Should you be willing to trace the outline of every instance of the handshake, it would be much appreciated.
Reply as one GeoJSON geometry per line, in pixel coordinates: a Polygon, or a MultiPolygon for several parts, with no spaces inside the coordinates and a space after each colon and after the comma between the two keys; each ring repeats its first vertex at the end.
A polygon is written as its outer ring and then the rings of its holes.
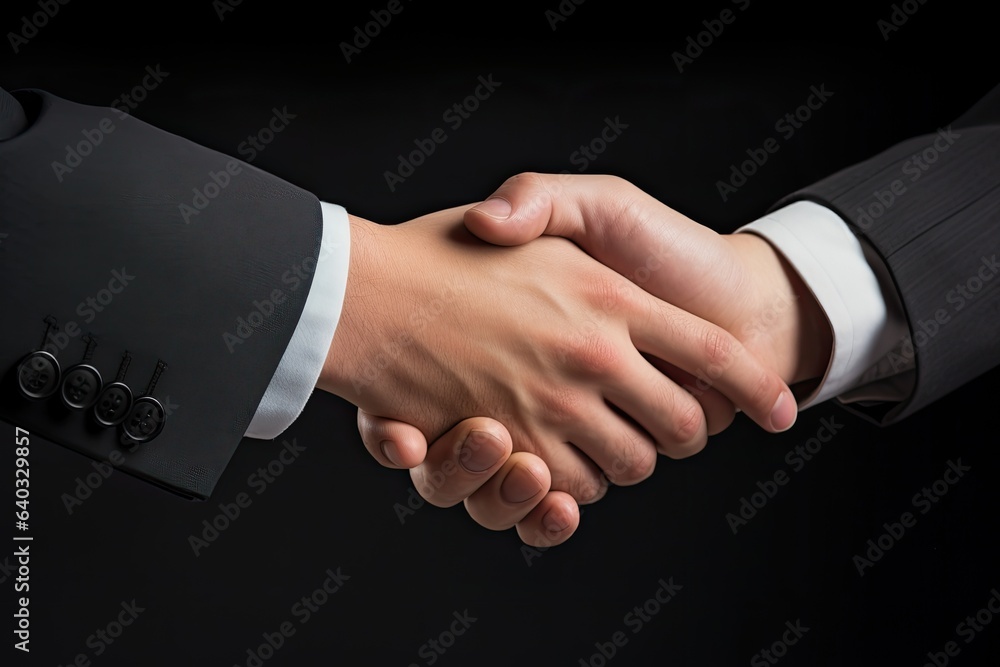
{"type": "MultiPolygon", "coordinates": [[[[0,309],[11,316],[0,334],[0,367],[14,371],[0,387],[0,418],[103,461],[126,449],[120,468],[184,494],[207,499],[241,438],[274,438],[294,421],[316,387],[356,404],[362,441],[382,466],[409,469],[419,494],[437,507],[463,503],[476,522],[495,530],[516,526],[522,540],[534,546],[558,545],[576,531],[580,505],[600,500],[609,485],[634,485],[651,475],[659,454],[678,459],[696,454],[741,411],[769,433],[790,429],[800,407],[837,396],[880,424],[900,420],[997,364],[995,220],[971,205],[991,207],[997,168],[975,140],[949,147],[935,174],[908,185],[906,207],[884,208],[878,225],[852,224],[850,212],[897,173],[938,136],[917,137],[784,199],[779,208],[732,234],[720,236],[615,176],[528,174],[516,175],[480,204],[439,211],[399,225],[375,225],[277,177],[126,115],[71,174],[53,173],[52,156],[79,140],[80,128],[99,127],[113,110],[74,103],[31,89],[14,96],[0,91],[0,216],[12,248],[0,266],[0,309]],[[210,200],[192,220],[185,208],[202,186],[210,200]],[[183,407],[171,415],[162,403],[171,399],[183,407]]],[[[961,137],[991,118],[996,92],[955,123],[961,137]]]]}
{"type": "Polygon", "coordinates": [[[659,453],[677,460],[704,449],[708,437],[728,428],[739,410],[768,432],[783,432],[794,424],[800,399],[823,379],[831,357],[832,329],[820,305],[791,265],[765,238],[751,232],[722,235],[683,216],[619,177],[525,173],[511,178],[483,203],[433,213],[399,225],[385,227],[351,215],[349,272],[343,306],[317,386],[359,406],[358,424],[365,447],[385,467],[409,469],[416,489],[431,504],[447,508],[463,501],[474,521],[499,531],[516,525],[521,540],[533,546],[550,546],[567,540],[579,525],[579,505],[599,501],[609,485],[633,485],[652,475],[659,453]]]}

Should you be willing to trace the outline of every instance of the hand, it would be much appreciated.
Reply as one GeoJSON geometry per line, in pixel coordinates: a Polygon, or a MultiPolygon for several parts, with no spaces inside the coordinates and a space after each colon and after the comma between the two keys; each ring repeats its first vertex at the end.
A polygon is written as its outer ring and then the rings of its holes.
{"type": "Polygon", "coordinates": [[[561,490],[548,490],[551,476],[543,459],[528,452],[512,452],[511,437],[502,423],[483,417],[464,420],[441,437],[428,450],[423,434],[411,425],[389,419],[371,416],[359,409],[359,429],[367,448],[382,465],[391,468],[409,468],[414,487],[435,506],[448,507],[463,501],[468,514],[479,524],[493,530],[504,530],[516,525],[518,534],[524,543],[536,546],[546,546],[567,540],[579,526],[580,512],[576,499],[561,490]],[[387,457],[381,450],[380,443],[394,449],[392,458],[387,457]]]}
{"type": "MultiPolygon", "coordinates": [[[[780,373],[784,380],[805,389],[811,381],[822,376],[830,355],[831,333],[824,315],[795,272],[766,241],[749,233],[721,236],[677,213],[623,180],[614,177],[523,174],[508,180],[490,199],[465,213],[466,227],[485,240],[504,245],[524,244],[543,233],[570,237],[596,259],[626,275],[649,292],[728,328],[751,351],[780,373]]],[[[409,465],[417,465],[427,448],[425,437],[418,429],[361,413],[358,420],[366,443],[377,433],[384,434],[409,465]]],[[[522,537],[533,536],[532,544],[543,545],[562,542],[572,534],[580,518],[575,512],[568,517],[571,530],[546,531],[538,520],[549,509],[547,498],[538,502],[517,528],[522,537]]],[[[730,361],[715,365],[705,364],[689,388],[696,395],[702,394],[716,383],[712,377],[725,370],[730,361]]],[[[479,517],[504,509],[498,499],[473,495],[467,505],[473,502],[479,517]]],[[[477,490],[475,486],[462,486],[461,480],[450,480],[445,493],[460,494],[477,490]]],[[[415,479],[438,465],[430,460],[413,469],[415,479]]],[[[502,424],[483,419],[479,427],[501,432],[502,424]]],[[[554,499],[552,508],[567,514],[561,499],[554,499]]],[[[440,444],[436,443],[428,450],[434,454],[440,444]]]]}
{"type": "MultiPolygon", "coordinates": [[[[510,431],[513,450],[541,455],[551,474],[551,485],[583,503],[601,497],[608,482],[630,485],[651,474],[657,451],[680,458],[702,449],[708,436],[703,408],[694,397],[656,369],[644,354],[693,373],[715,349],[740,349],[740,344],[723,330],[655,298],[562,239],[546,238],[521,247],[506,249],[481,243],[460,226],[464,209],[452,209],[390,228],[353,218],[351,264],[343,310],[318,387],[348,399],[371,414],[407,421],[436,439],[467,416],[481,414],[501,420],[510,431]]],[[[750,355],[739,353],[718,384],[723,392],[738,399],[752,417],[767,425],[779,394],[795,404],[785,383],[750,355]]],[[[446,504],[455,500],[443,495],[430,502],[446,504]]],[[[539,479],[546,492],[550,480],[539,479]]]]}
{"type": "MultiPolygon", "coordinates": [[[[594,258],[642,286],[646,291],[727,329],[753,353],[791,385],[817,379],[824,373],[833,339],[825,316],[797,274],[766,240],[752,234],[721,235],[685,217],[618,177],[598,175],[552,175],[528,173],[509,178],[489,200],[469,210],[465,218],[468,229],[484,240],[501,245],[521,245],[543,234],[570,238],[594,258]],[[649,266],[651,256],[663,265],[649,266]]],[[[713,384],[708,376],[698,384],[713,384]]]]}

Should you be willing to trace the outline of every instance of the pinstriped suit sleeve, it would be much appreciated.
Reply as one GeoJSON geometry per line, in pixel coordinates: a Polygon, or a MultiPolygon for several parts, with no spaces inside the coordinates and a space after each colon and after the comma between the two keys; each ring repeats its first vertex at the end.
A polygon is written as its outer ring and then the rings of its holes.
{"type": "Polygon", "coordinates": [[[954,123],[898,144],[864,162],[849,167],[778,201],[775,210],[798,200],[811,200],[836,211],[887,266],[905,309],[910,330],[885,362],[903,367],[908,359],[915,363],[916,376],[911,394],[901,402],[851,407],[878,423],[887,424],[900,420],[1000,364],[1000,180],[1000,86],[954,123]]]}

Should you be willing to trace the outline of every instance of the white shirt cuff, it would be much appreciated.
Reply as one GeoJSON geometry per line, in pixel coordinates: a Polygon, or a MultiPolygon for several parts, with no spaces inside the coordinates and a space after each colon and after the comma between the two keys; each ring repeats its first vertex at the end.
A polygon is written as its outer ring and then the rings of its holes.
{"type": "Polygon", "coordinates": [[[826,373],[814,391],[799,402],[800,410],[839,395],[844,402],[876,397],[880,400],[902,400],[908,393],[905,374],[909,369],[897,368],[895,373],[878,377],[877,368],[885,367],[884,358],[907,336],[908,328],[904,311],[887,269],[873,251],[867,250],[837,213],[811,201],[797,201],[736,230],[756,234],[768,240],[788,261],[798,273],[825,313],[833,332],[833,349],[826,373]],[[864,386],[869,390],[868,395],[849,395],[851,391],[864,386]]]}
{"type": "Polygon", "coordinates": [[[246,438],[273,439],[288,427],[301,413],[313,391],[327,356],[341,312],[347,283],[350,249],[350,226],[346,210],[339,206],[321,202],[323,228],[321,245],[312,281],[299,322],[246,432],[246,438]]]}

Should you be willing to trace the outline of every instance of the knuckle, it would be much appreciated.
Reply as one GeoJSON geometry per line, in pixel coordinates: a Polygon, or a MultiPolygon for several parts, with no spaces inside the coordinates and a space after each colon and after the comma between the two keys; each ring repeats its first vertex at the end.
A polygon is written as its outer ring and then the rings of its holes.
{"type": "Polygon", "coordinates": [[[631,440],[629,447],[630,455],[616,459],[609,470],[605,471],[610,481],[618,485],[631,485],[639,483],[651,476],[655,469],[657,455],[654,449],[646,445],[631,440]]]}
{"type": "Polygon", "coordinates": [[[676,443],[683,446],[696,440],[705,431],[705,416],[700,404],[693,400],[683,402],[677,407],[673,421],[672,430],[676,443]]]}
{"type": "Polygon", "coordinates": [[[546,390],[538,397],[539,405],[549,421],[558,424],[572,423],[578,419],[582,412],[583,395],[575,387],[566,385],[556,385],[546,390]]]}
{"type": "Polygon", "coordinates": [[[590,504],[598,501],[606,494],[608,486],[607,479],[602,475],[590,473],[589,471],[579,471],[571,484],[571,489],[570,493],[579,504],[590,504]]]}
{"type": "Polygon", "coordinates": [[[529,171],[524,171],[510,177],[507,181],[507,183],[520,183],[524,182],[531,183],[536,183],[541,180],[542,176],[539,172],[529,171]]]}
{"type": "Polygon", "coordinates": [[[370,446],[372,443],[376,443],[385,437],[385,430],[381,421],[360,410],[358,412],[357,425],[360,437],[365,444],[370,446]]]}
{"type": "Polygon", "coordinates": [[[708,326],[703,335],[703,346],[704,358],[709,366],[724,369],[730,364],[735,350],[736,340],[731,334],[715,326],[708,326]]]}
{"type": "Polygon", "coordinates": [[[572,337],[566,345],[568,362],[578,371],[588,376],[606,376],[618,369],[622,360],[621,353],[613,342],[606,336],[599,331],[594,330],[582,331],[576,336],[572,337]]]}
{"type": "Polygon", "coordinates": [[[627,179],[617,175],[606,175],[607,183],[609,187],[623,190],[634,187],[627,179]]]}
{"type": "Polygon", "coordinates": [[[704,434],[689,441],[675,444],[664,450],[664,454],[669,458],[677,460],[690,457],[702,451],[707,444],[707,435],[704,434]]]}
{"type": "Polygon", "coordinates": [[[522,201],[521,205],[530,217],[550,207],[552,202],[552,195],[548,187],[546,179],[542,173],[528,171],[517,174],[507,179],[499,191],[511,194],[516,194],[520,198],[528,197],[526,201],[522,201]]]}
{"type": "Polygon", "coordinates": [[[609,209],[606,213],[609,229],[618,237],[622,238],[626,242],[632,239],[645,225],[649,217],[649,213],[633,195],[635,189],[628,181],[619,178],[617,182],[612,184],[615,195],[607,200],[609,209]]]}
{"type": "Polygon", "coordinates": [[[452,507],[462,500],[461,494],[456,493],[453,479],[441,469],[430,470],[425,465],[411,470],[411,480],[418,493],[425,501],[434,506],[442,508],[452,507]]]}
{"type": "Polygon", "coordinates": [[[701,404],[692,396],[685,392],[673,395],[674,403],[668,413],[667,429],[664,441],[657,443],[657,450],[671,459],[681,459],[693,455],[702,449],[707,441],[707,416],[701,404]]]}
{"type": "Polygon", "coordinates": [[[601,313],[606,315],[619,312],[629,304],[629,294],[628,283],[621,277],[608,271],[601,271],[588,282],[586,292],[589,297],[590,303],[599,308],[601,313]]]}

